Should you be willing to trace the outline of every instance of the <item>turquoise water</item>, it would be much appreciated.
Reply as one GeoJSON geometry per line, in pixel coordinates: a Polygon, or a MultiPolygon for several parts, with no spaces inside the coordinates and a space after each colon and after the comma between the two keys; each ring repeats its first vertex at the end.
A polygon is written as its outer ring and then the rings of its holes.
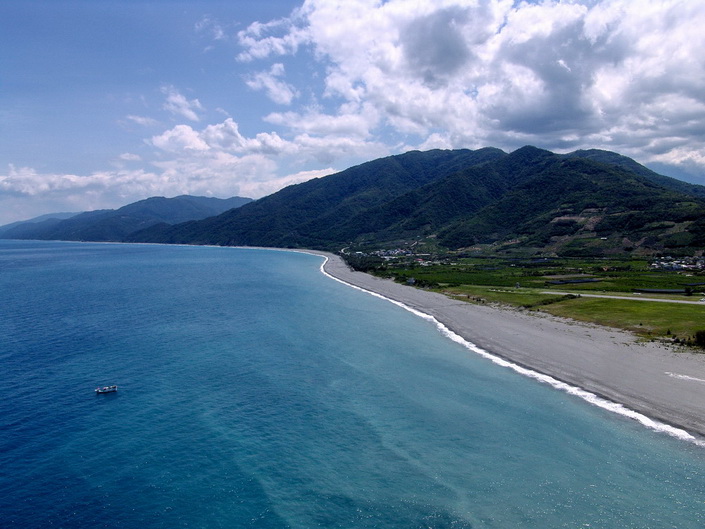
{"type": "Polygon", "coordinates": [[[558,528],[702,528],[705,522],[705,450],[648,429],[487,361],[441,335],[435,326],[392,304],[333,281],[319,272],[321,258],[298,253],[240,249],[0,241],[0,528],[148,528],[558,528]],[[118,394],[95,396],[95,386],[118,383],[118,394]]]}

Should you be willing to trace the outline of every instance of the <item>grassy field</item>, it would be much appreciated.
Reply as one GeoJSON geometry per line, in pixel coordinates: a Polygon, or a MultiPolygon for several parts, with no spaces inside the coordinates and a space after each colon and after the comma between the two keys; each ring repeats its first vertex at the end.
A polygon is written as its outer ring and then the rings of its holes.
{"type": "Polygon", "coordinates": [[[652,269],[647,261],[634,259],[630,260],[580,260],[558,259],[529,261],[475,258],[467,259],[446,259],[429,262],[407,259],[385,262],[369,271],[422,287],[432,289],[469,302],[478,303],[502,303],[530,310],[539,310],[559,316],[631,331],[646,339],[674,340],[680,343],[694,342],[696,333],[705,329],[705,303],[687,304],[646,301],[639,298],[697,301],[705,296],[705,276],[690,272],[652,269]],[[637,289],[679,290],[688,294],[658,293],[634,294],[637,289]],[[587,298],[588,294],[620,296],[625,299],[587,298]]]}

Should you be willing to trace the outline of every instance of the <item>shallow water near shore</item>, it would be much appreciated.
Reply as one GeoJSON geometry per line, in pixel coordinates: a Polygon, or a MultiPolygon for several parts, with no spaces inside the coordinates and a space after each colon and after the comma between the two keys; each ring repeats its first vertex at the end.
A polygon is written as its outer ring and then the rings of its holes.
{"type": "Polygon", "coordinates": [[[442,336],[433,324],[391,304],[336,282],[319,273],[321,258],[300,253],[222,248],[0,241],[0,337],[0,527],[132,527],[393,528],[702,527],[705,520],[705,450],[647,429],[494,364],[442,336]],[[96,385],[119,384],[116,394],[94,395],[96,385]]]}

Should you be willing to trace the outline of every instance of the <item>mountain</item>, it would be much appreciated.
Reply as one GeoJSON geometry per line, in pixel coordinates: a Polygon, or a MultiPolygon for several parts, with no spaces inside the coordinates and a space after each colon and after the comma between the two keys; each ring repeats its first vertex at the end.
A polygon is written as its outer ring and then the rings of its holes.
{"type": "Polygon", "coordinates": [[[239,214],[225,214],[201,221],[187,223],[173,227],[158,226],[132,235],[128,240],[145,242],[150,241],[177,243],[327,248],[360,236],[367,228],[364,218],[359,222],[359,215],[371,209],[380,207],[409,192],[454,174],[470,166],[490,162],[506,155],[499,149],[487,148],[474,151],[468,150],[413,152],[371,161],[333,175],[290,186],[245,206],[239,214]]]}
{"type": "Polygon", "coordinates": [[[444,247],[456,247],[487,243],[511,245],[547,250],[563,255],[606,255],[639,249],[646,253],[690,247],[694,249],[705,244],[705,199],[701,198],[702,188],[692,195],[673,190],[679,186],[663,179],[668,187],[654,183],[662,180],[637,173],[624,163],[610,164],[579,156],[561,156],[527,147],[509,155],[526,154],[526,168],[532,176],[519,183],[499,199],[472,216],[446,226],[438,232],[438,240],[444,247]]]}
{"type": "Polygon", "coordinates": [[[227,199],[181,195],[173,198],[153,197],[124,206],[116,210],[102,210],[80,213],[64,219],[50,215],[45,219],[40,218],[0,228],[0,237],[8,239],[79,240],[102,241],[121,241],[134,232],[159,223],[174,224],[210,217],[251,202],[249,198],[234,197],[227,199]]]}
{"type": "Polygon", "coordinates": [[[41,222],[48,221],[47,225],[54,224],[79,214],[76,212],[71,213],[67,212],[62,213],[56,213],[46,214],[23,221],[19,221],[0,226],[0,239],[4,233],[21,225],[27,224],[30,225],[35,225],[41,222]]]}
{"type": "Polygon", "coordinates": [[[692,184],[670,177],[659,174],[639,164],[630,158],[613,152],[596,149],[578,150],[566,155],[568,157],[584,158],[614,166],[620,167],[645,177],[652,182],[671,190],[703,198],[705,198],[705,186],[692,184]]]}
{"type": "Polygon", "coordinates": [[[628,253],[697,252],[705,245],[705,188],[660,175],[624,156],[606,151],[588,150],[562,155],[528,146],[508,154],[498,149],[415,151],[368,162],[333,175],[288,187],[274,194],[215,217],[171,226],[159,225],[129,235],[128,241],[233,245],[254,245],[335,249],[347,246],[374,248],[424,241],[450,250],[481,246],[492,251],[515,251],[568,255],[607,255],[628,253]]]}
{"type": "Polygon", "coordinates": [[[63,219],[52,218],[0,228],[2,238],[20,238],[292,247],[335,250],[348,246],[361,250],[410,245],[451,250],[475,248],[484,252],[587,256],[702,252],[705,245],[705,188],[661,175],[618,153],[599,150],[582,150],[560,155],[528,145],[509,154],[499,149],[415,151],[374,160],[329,176],[294,185],[255,201],[239,198],[224,200],[201,197],[150,198],[115,210],[94,211],[63,219]]]}

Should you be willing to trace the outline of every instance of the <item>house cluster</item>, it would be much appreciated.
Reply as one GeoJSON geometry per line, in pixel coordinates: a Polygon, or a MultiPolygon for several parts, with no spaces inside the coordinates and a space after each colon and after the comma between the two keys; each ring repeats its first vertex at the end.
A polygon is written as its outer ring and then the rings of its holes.
{"type": "Polygon", "coordinates": [[[403,249],[397,248],[395,249],[384,249],[371,252],[371,255],[376,255],[376,256],[388,259],[389,258],[408,256],[414,255],[414,253],[408,249],[403,249]]]}
{"type": "Polygon", "coordinates": [[[661,270],[666,270],[705,271],[705,257],[680,257],[676,258],[668,256],[664,257],[658,258],[650,264],[652,269],[661,270]]]}
{"type": "Polygon", "coordinates": [[[431,254],[414,252],[413,250],[396,248],[397,249],[384,249],[373,251],[369,255],[380,257],[386,261],[397,260],[401,263],[406,263],[413,262],[421,266],[427,266],[443,264],[448,264],[448,262],[434,258],[431,254]]]}

